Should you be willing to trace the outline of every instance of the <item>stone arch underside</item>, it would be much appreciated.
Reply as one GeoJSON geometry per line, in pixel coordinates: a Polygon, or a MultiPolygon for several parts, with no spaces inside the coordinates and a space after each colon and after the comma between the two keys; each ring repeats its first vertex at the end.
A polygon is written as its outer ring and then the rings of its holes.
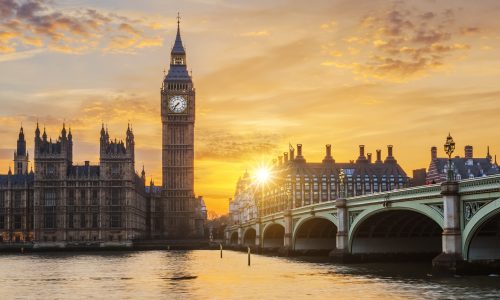
{"type": "Polygon", "coordinates": [[[231,235],[230,240],[230,244],[233,245],[237,245],[238,243],[238,234],[237,232],[233,232],[231,235]]]}
{"type": "Polygon", "coordinates": [[[429,217],[421,213],[411,210],[389,210],[376,213],[368,217],[361,222],[353,233],[351,247],[352,254],[381,254],[385,253],[400,254],[429,254],[436,255],[440,253],[442,248],[442,227],[429,217]]]}
{"type": "Polygon", "coordinates": [[[475,231],[470,241],[469,245],[468,256],[468,260],[500,260],[500,211],[497,212],[485,220],[475,231]]]}
{"type": "Polygon", "coordinates": [[[256,235],[256,231],[254,228],[250,228],[246,230],[243,236],[243,245],[246,246],[253,246],[255,245],[256,235]]]}
{"type": "Polygon", "coordinates": [[[332,222],[324,218],[313,218],[302,223],[296,231],[294,239],[294,250],[298,251],[303,250],[332,250],[336,248],[336,242],[337,226],[332,222]]]}
{"type": "Polygon", "coordinates": [[[265,229],[263,236],[263,248],[280,248],[284,246],[284,244],[285,228],[280,224],[275,223],[270,225],[265,229]]]}

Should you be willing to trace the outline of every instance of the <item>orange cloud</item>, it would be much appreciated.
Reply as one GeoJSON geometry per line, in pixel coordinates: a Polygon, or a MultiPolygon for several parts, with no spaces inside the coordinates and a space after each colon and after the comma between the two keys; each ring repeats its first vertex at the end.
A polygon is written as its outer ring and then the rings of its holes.
{"type": "Polygon", "coordinates": [[[0,3],[0,14],[2,18],[0,22],[0,53],[6,53],[34,48],[46,48],[52,51],[67,53],[83,53],[91,50],[102,49],[107,52],[121,52],[134,53],[136,49],[148,47],[158,47],[163,44],[163,40],[157,37],[156,30],[143,22],[135,20],[131,20],[127,17],[111,13],[104,14],[93,9],[70,11],[61,10],[52,5],[52,1],[44,0],[29,0],[23,1],[5,0],[0,3]]]}
{"type": "Polygon", "coordinates": [[[254,31],[242,33],[241,36],[246,37],[259,37],[268,36],[270,35],[269,31],[265,30],[262,30],[258,31],[254,31]]]}
{"type": "MultiPolygon", "coordinates": [[[[447,66],[457,57],[455,53],[469,50],[471,45],[459,39],[461,35],[477,33],[481,30],[477,27],[456,27],[454,11],[449,9],[441,12],[422,12],[416,9],[408,9],[403,2],[398,2],[390,9],[377,11],[361,19],[358,25],[358,34],[344,39],[348,44],[356,45],[356,49],[349,46],[348,52],[356,56],[360,51],[365,60],[356,59],[356,61],[342,60],[335,62],[324,63],[324,65],[331,65],[350,69],[355,73],[365,78],[376,78],[384,80],[404,81],[422,76],[447,66]]],[[[329,54],[336,53],[340,49],[332,49],[329,54]]]]}

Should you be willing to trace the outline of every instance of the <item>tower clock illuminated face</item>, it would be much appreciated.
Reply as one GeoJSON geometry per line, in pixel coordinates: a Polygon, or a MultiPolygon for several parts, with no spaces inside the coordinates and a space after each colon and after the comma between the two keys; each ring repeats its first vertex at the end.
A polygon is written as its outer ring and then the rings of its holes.
{"type": "Polygon", "coordinates": [[[185,98],[181,96],[174,96],[170,98],[169,103],[169,108],[172,112],[177,113],[181,113],[185,111],[187,107],[187,102],[185,98]]]}

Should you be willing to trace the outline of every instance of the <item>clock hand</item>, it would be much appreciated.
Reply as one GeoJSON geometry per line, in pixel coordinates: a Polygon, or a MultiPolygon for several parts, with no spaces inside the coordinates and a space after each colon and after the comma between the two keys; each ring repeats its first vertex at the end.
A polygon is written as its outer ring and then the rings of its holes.
{"type": "Polygon", "coordinates": [[[174,111],[176,108],[180,103],[181,102],[177,102],[177,104],[173,107],[174,111]]]}

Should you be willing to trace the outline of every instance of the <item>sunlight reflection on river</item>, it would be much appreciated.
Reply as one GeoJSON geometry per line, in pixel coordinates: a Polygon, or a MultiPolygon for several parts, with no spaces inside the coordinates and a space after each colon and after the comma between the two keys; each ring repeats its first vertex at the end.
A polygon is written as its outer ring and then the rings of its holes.
{"type": "Polygon", "coordinates": [[[437,298],[476,299],[495,298],[500,296],[500,277],[485,276],[440,278],[428,275],[429,269],[427,265],[417,264],[389,264],[337,265],[326,263],[256,255],[252,255],[252,266],[248,268],[246,253],[224,251],[224,258],[220,260],[218,251],[151,251],[143,252],[52,253],[0,256],[0,285],[2,299],[24,298],[35,299],[76,299],[95,298],[118,299],[160,298],[189,299],[299,299],[305,298],[378,299],[384,298],[399,299],[432,299],[437,298]]]}

